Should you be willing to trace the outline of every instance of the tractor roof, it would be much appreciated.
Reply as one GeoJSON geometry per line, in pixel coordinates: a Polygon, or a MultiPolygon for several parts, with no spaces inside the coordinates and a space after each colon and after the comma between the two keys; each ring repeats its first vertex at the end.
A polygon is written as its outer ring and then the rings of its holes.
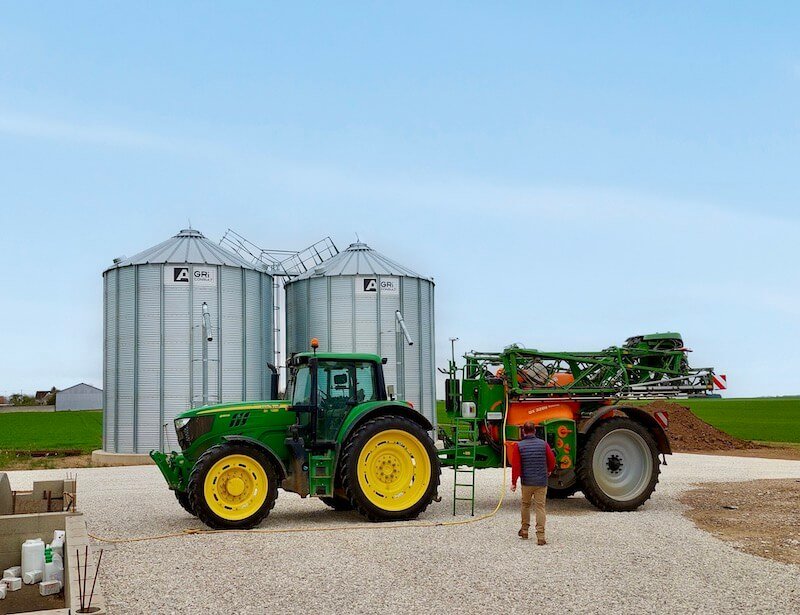
{"type": "Polygon", "coordinates": [[[368,353],[347,353],[319,352],[315,353],[311,352],[296,353],[292,358],[292,361],[302,360],[311,358],[315,356],[319,359],[324,360],[342,360],[365,361],[381,363],[382,359],[379,355],[368,353]]]}

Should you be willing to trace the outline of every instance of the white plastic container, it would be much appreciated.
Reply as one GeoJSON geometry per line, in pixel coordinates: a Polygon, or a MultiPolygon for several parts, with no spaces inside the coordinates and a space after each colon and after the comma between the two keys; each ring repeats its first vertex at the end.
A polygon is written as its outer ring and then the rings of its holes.
{"type": "Polygon", "coordinates": [[[55,580],[49,581],[43,581],[39,583],[39,587],[40,595],[43,596],[54,595],[59,593],[61,589],[62,585],[59,581],[55,580]]]}
{"type": "Polygon", "coordinates": [[[21,566],[13,566],[4,570],[2,579],[17,577],[22,577],[22,571],[21,566]]]}
{"type": "Polygon", "coordinates": [[[45,581],[51,581],[55,580],[63,584],[63,562],[57,554],[51,552],[49,553],[51,561],[46,561],[43,579],[45,581]]]}
{"type": "Polygon", "coordinates": [[[22,578],[16,577],[11,578],[7,578],[3,580],[3,582],[9,591],[16,591],[22,589],[22,578]]]}
{"type": "Polygon", "coordinates": [[[462,402],[461,407],[461,413],[463,418],[475,418],[477,415],[477,410],[475,402],[467,401],[469,402],[462,402]]]}
{"type": "Polygon", "coordinates": [[[21,566],[23,574],[37,570],[44,571],[44,543],[40,538],[26,540],[22,545],[21,566]]]}
{"type": "Polygon", "coordinates": [[[7,591],[7,587],[5,583],[0,582],[0,600],[1,600],[5,599],[7,591]]]}
{"type": "Polygon", "coordinates": [[[65,536],[65,531],[61,530],[55,530],[54,532],[53,539],[51,545],[50,545],[54,554],[58,554],[63,560],[63,547],[65,536]]]}
{"type": "Polygon", "coordinates": [[[27,585],[32,585],[41,582],[43,579],[43,571],[39,570],[33,570],[23,574],[23,583],[27,585]]]}

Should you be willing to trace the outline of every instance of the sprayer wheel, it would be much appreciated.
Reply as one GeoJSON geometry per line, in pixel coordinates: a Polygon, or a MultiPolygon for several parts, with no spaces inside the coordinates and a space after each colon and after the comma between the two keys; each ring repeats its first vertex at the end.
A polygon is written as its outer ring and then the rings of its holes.
{"type": "Polygon", "coordinates": [[[628,418],[617,417],[603,421],[591,431],[579,456],[576,470],[583,493],[592,504],[601,510],[611,512],[633,511],[649,499],[655,489],[660,471],[657,445],[653,437],[646,427],[628,418]]]}
{"type": "Polygon", "coordinates": [[[320,497],[319,499],[333,510],[341,512],[353,510],[353,506],[349,499],[338,495],[335,495],[331,497],[320,497]]]}
{"type": "Polygon", "coordinates": [[[551,499],[565,499],[573,495],[580,490],[580,486],[577,483],[569,487],[563,488],[559,488],[548,486],[546,498],[551,499]]]}

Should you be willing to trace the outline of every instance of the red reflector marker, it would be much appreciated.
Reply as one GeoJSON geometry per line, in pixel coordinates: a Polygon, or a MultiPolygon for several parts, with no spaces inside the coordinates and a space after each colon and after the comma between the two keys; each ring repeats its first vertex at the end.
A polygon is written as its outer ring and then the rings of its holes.
{"type": "Polygon", "coordinates": [[[655,411],[654,415],[656,419],[663,428],[667,428],[669,422],[668,413],[665,411],[655,411]]]}

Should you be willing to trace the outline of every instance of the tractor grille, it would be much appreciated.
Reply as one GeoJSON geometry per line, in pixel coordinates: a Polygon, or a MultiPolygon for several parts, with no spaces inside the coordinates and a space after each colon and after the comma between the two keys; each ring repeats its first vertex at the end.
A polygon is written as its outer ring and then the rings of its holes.
{"type": "Polygon", "coordinates": [[[231,418],[229,426],[232,428],[236,428],[245,426],[250,416],[250,412],[242,412],[240,413],[234,413],[231,418]]]}
{"type": "Polygon", "coordinates": [[[176,430],[178,442],[182,450],[187,450],[196,439],[210,431],[214,420],[214,416],[202,416],[200,417],[194,417],[188,421],[188,423],[181,428],[176,430]]]}

